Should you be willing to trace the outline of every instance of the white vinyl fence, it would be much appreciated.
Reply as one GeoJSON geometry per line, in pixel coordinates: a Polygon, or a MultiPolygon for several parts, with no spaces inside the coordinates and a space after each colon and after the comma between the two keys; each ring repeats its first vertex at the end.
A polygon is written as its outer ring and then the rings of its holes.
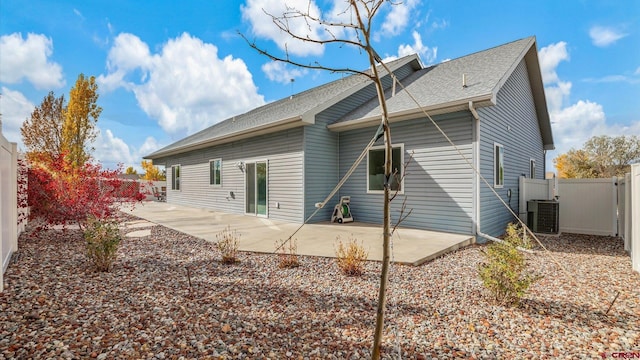
{"type": "Polygon", "coordinates": [[[625,246],[628,244],[632,260],[632,266],[635,271],[640,272],[640,164],[634,164],[631,169],[631,173],[626,176],[627,189],[625,193],[625,207],[626,211],[625,218],[625,230],[624,234],[625,242],[625,246]]]}
{"type": "Polygon", "coordinates": [[[618,217],[617,212],[618,205],[617,198],[618,193],[617,186],[617,180],[615,177],[602,179],[558,179],[558,191],[560,206],[560,231],[563,232],[610,236],[618,236],[618,231],[617,221],[618,217]]]}
{"type": "Polygon", "coordinates": [[[527,200],[551,200],[557,197],[559,204],[559,226],[561,232],[611,236],[619,236],[624,239],[625,249],[631,254],[633,270],[640,272],[640,164],[634,164],[631,168],[631,173],[626,174],[625,178],[587,179],[561,179],[543,180],[520,178],[519,216],[526,224],[527,218],[527,200]]]}
{"type": "Polygon", "coordinates": [[[17,221],[18,217],[17,200],[17,147],[16,143],[11,143],[0,133],[0,238],[0,293],[4,288],[4,280],[3,276],[13,253],[18,249],[17,244],[18,230],[17,221]]]}
{"type": "Polygon", "coordinates": [[[557,179],[548,179],[544,180],[540,179],[532,179],[521,176],[519,180],[519,217],[523,222],[527,223],[527,201],[532,200],[553,200],[557,194],[557,179]]]}

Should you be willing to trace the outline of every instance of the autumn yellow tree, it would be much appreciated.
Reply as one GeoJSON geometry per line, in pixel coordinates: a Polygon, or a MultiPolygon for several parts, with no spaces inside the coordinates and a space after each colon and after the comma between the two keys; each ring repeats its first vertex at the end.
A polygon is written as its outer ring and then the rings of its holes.
{"type": "Polygon", "coordinates": [[[141,166],[145,172],[145,173],[143,177],[144,180],[153,181],[159,181],[166,180],[166,177],[160,169],[156,166],[155,167],[151,161],[148,161],[144,160],[141,162],[141,166]]]}
{"type": "Polygon", "coordinates": [[[560,155],[554,159],[554,162],[556,167],[558,178],[593,178],[597,176],[593,170],[593,166],[586,151],[572,149],[565,153],[560,155]]]}
{"type": "Polygon", "coordinates": [[[21,128],[21,134],[27,150],[27,159],[45,161],[57,158],[61,154],[65,153],[73,167],[81,167],[89,160],[92,149],[90,145],[95,139],[97,135],[96,124],[103,109],[96,103],[98,98],[97,85],[93,76],[89,77],[80,74],[74,86],[71,90],[68,104],[65,103],[64,95],[56,98],[52,91],[47,95],[39,106],[35,108],[30,117],[26,119],[21,128]]]}
{"type": "Polygon", "coordinates": [[[49,92],[44,98],[41,104],[34,109],[30,117],[26,119],[20,129],[24,144],[27,150],[26,154],[29,161],[33,161],[37,157],[51,159],[61,153],[62,139],[62,127],[64,122],[65,102],[63,95],[56,98],[53,92],[49,92]]]}
{"type": "Polygon", "coordinates": [[[628,136],[624,135],[615,137],[604,135],[591,137],[584,145],[582,149],[572,149],[567,152],[556,157],[554,161],[559,178],[609,178],[614,176],[621,177],[630,170],[630,164],[640,161],[640,138],[634,135],[628,136]]]}
{"type": "Polygon", "coordinates": [[[95,140],[97,135],[96,124],[102,111],[101,107],[97,105],[97,100],[99,96],[97,92],[98,87],[94,76],[86,77],[81,73],[70,93],[69,103],[64,113],[65,119],[62,129],[62,149],[67,155],[70,161],[73,166],[81,166],[88,161],[90,157],[90,152],[94,149],[88,146],[95,140]]]}
{"type": "Polygon", "coordinates": [[[125,174],[130,175],[137,175],[137,171],[132,167],[134,166],[130,166],[126,168],[125,173],[125,174]]]}

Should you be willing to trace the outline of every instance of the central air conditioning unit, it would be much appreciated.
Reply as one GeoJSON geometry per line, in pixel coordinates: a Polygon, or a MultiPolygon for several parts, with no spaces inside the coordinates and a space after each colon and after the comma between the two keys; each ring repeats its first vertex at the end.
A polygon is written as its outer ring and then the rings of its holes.
{"type": "Polygon", "coordinates": [[[552,200],[532,200],[527,202],[527,225],[534,233],[555,234],[559,234],[559,202],[552,200]]]}

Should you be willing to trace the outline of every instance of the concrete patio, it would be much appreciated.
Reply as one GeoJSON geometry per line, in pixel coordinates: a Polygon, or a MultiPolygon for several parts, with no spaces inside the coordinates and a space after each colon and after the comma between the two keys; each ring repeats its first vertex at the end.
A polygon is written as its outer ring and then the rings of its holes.
{"type": "MultiPolygon", "coordinates": [[[[216,235],[228,225],[240,235],[239,250],[253,252],[274,253],[276,240],[288,238],[301,224],[281,221],[245,215],[225,213],[207,209],[195,208],[154,201],[137,205],[133,210],[122,209],[123,211],[157,224],[209,241],[216,241],[216,235]]],[[[343,224],[325,223],[307,224],[296,234],[298,254],[312,256],[335,257],[334,246],[337,235],[346,240],[351,236],[362,242],[369,255],[369,260],[381,261],[382,257],[382,229],[379,225],[354,222],[343,224]]],[[[393,239],[393,261],[397,263],[419,265],[446,253],[473,243],[473,236],[412,229],[401,228],[396,230],[393,239]]]]}

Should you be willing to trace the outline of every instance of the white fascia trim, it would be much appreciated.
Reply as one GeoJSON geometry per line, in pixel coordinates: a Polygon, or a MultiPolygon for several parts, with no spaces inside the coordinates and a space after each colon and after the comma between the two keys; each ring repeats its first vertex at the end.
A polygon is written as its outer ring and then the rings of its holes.
{"type": "MultiPolygon", "coordinates": [[[[495,105],[495,98],[494,94],[491,93],[471,98],[444,103],[421,108],[414,108],[389,114],[389,122],[397,122],[424,116],[423,109],[430,115],[438,115],[457,111],[468,110],[469,102],[473,102],[476,107],[481,107],[495,105]]],[[[370,126],[376,125],[380,120],[381,115],[377,115],[364,118],[356,119],[328,125],[329,130],[338,132],[370,126]]]]}
{"type": "Polygon", "coordinates": [[[252,128],[243,130],[212,139],[208,139],[179,148],[174,149],[163,152],[153,153],[153,157],[149,156],[142,157],[145,159],[154,159],[203,148],[230,142],[273,132],[284,129],[293,128],[293,127],[307,125],[303,120],[301,116],[296,116],[288,119],[280,120],[275,122],[252,128]]]}

